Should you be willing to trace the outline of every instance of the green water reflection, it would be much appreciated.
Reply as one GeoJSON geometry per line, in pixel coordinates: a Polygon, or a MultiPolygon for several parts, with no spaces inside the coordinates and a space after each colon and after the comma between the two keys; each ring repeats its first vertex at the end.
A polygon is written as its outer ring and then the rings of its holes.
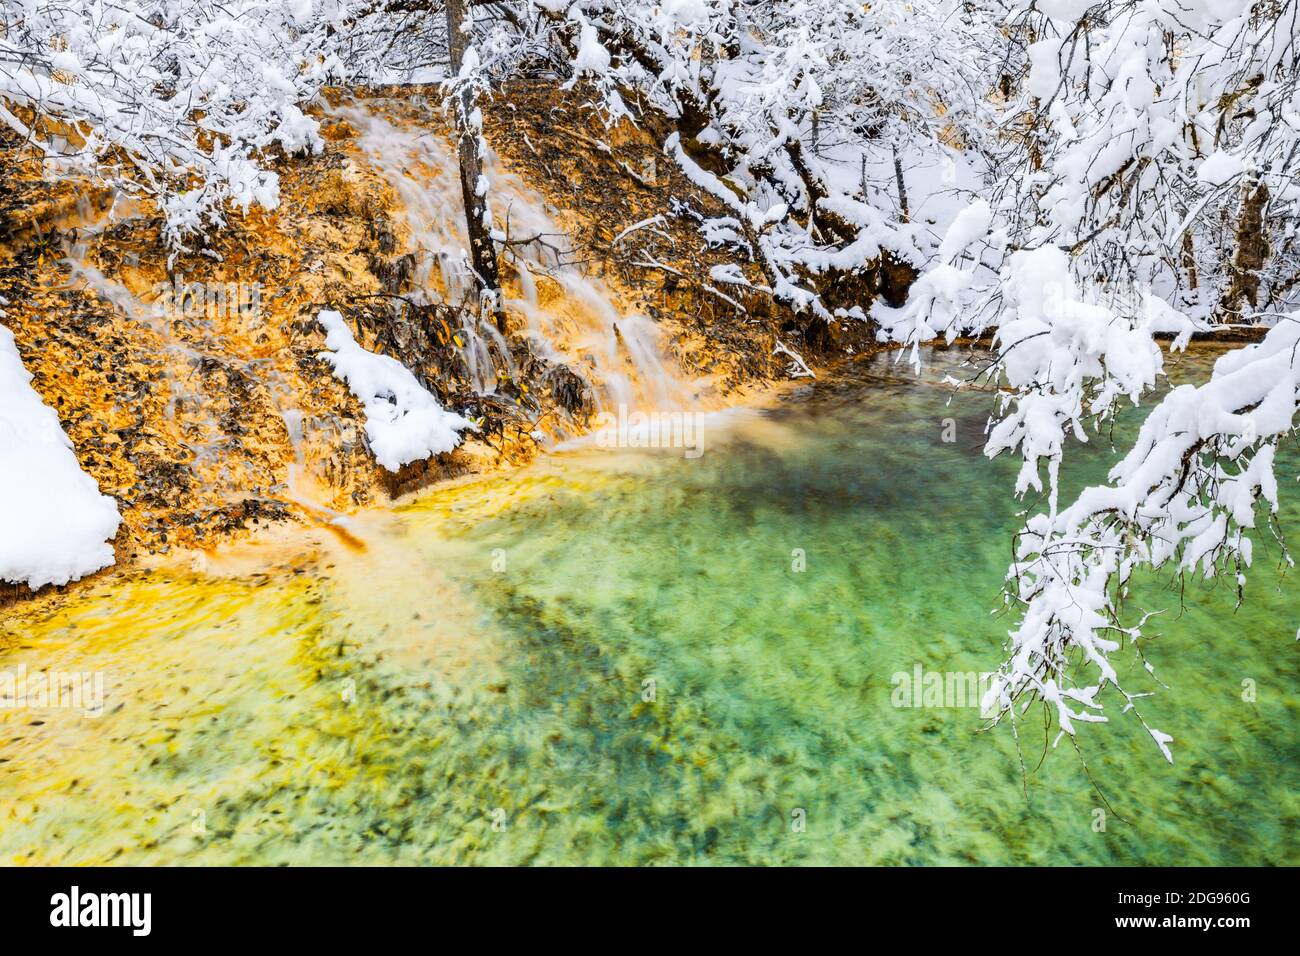
{"type": "MultiPolygon", "coordinates": [[[[109,672],[109,713],[96,720],[57,713],[37,729],[16,718],[0,776],[19,810],[0,826],[0,858],[6,861],[271,862],[1102,864],[1292,863],[1297,851],[1297,597],[1261,534],[1246,607],[1236,612],[1227,588],[1190,587],[1184,610],[1164,579],[1142,581],[1132,605],[1165,608],[1148,653],[1167,689],[1155,688],[1130,654],[1119,665],[1132,683],[1158,689],[1143,715],[1175,738],[1172,768],[1131,718],[1084,730],[1079,741],[1097,791],[1068,742],[1044,756],[1044,728],[1036,715],[1021,725],[1026,778],[1009,728],[983,733],[976,708],[895,708],[891,678],[898,671],[987,671],[1011,621],[993,614],[1019,507],[1009,493],[1015,466],[981,456],[989,397],[939,387],[940,360],[922,381],[879,358],[836,381],[807,388],[775,408],[708,429],[703,457],[590,449],[557,456],[523,472],[434,492],[371,528],[366,555],[277,568],[264,578],[215,581],[202,575],[140,574],[100,586],[54,612],[12,612],[4,626],[21,641],[0,666],[72,663],[109,672]],[[1242,701],[1243,679],[1256,684],[1257,701],[1242,701]],[[957,441],[942,441],[950,417],[957,441]]],[[[1072,451],[1071,486],[1102,476],[1113,454],[1103,443],[1072,451]]]]}

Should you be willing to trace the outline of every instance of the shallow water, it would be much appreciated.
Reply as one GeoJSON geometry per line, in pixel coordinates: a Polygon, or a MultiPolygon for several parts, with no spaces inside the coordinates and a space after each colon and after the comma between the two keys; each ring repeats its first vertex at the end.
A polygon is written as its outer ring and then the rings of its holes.
{"type": "MultiPolygon", "coordinates": [[[[879,357],[839,379],[800,389],[773,408],[709,419],[702,454],[580,447],[514,473],[465,481],[355,523],[366,550],[306,538],[206,568],[120,575],[62,600],[9,610],[0,622],[11,643],[0,669],[96,671],[104,675],[104,711],[2,709],[0,859],[6,862],[251,863],[890,863],[1254,864],[1294,862],[1300,766],[1296,654],[1300,601],[1261,534],[1245,607],[1235,613],[1228,588],[1188,587],[1185,611],[1163,578],[1144,581],[1132,606],[1171,609],[1154,623],[1148,656],[1168,690],[1152,684],[1127,652],[1119,671],[1159,692],[1142,707],[1148,722],[1174,736],[1174,767],[1110,698],[1111,724],[1081,730],[1082,763],[1067,741],[1046,754],[1038,718],[1021,723],[1025,777],[1009,726],[985,732],[976,707],[894,707],[894,673],[992,670],[1010,620],[993,614],[1016,520],[1012,462],[989,462],[979,453],[990,399],[935,384],[950,359],[936,357],[923,380],[879,357]],[[1255,681],[1257,701],[1242,701],[1244,679],[1255,681]],[[950,417],[957,441],[942,441],[950,417]]],[[[1113,454],[1103,442],[1072,450],[1069,483],[1100,477],[1113,454]]]]}

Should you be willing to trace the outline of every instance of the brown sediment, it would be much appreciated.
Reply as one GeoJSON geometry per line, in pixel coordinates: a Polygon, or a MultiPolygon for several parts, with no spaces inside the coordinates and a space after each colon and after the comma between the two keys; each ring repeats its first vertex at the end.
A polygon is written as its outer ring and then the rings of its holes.
{"type": "MultiPolygon", "coordinates": [[[[120,567],[177,550],[206,549],[285,520],[329,527],[331,514],[350,512],[450,477],[521,464],[537,454],[536,425],[560,420],[580,431],[589,412],[580,377],[521,351],[519,381],[505,382],[493,399],[474,395],[456,358],[447,306],[414,307],[404,296],[412,271],[409,238],[393,189],[356,149],[355,130],[328,108],[320,110],[326,148],[319,154],[278,159],[282,203],[274,212],[228,210],[226,223],[171,257],[161,238],[161,217],[148,200],[129,200],[97,182],[54,177],[10,134],[0,134],[0,289],[5,317],[37,392],[57,413],[83,467],[118,504],[124,521],[114,545],[120,567]],[[401,360],[446,405],[482,416],[482,430],[455,452],[388,474],[368,453],[359,405],[320,357],[325,339],[315,317],[323,306],[343,311],[361,346],[401,360]],[[261,307],[152,311],[180,282],[232,289],[259,282],[261,307]],[[68,266],[74,246],[84,264],[102,273],[111,295],[68,266]],[[302,439],[296,448],[282,413],[286,407],[301,412],[302,439]]],[[[752,287],[710,288],[709,268],[736,261],[733,252],[705,248],[697,218],[722,214],[715,200],[699,192],[659,150],[653,117],[605,128],[581,92],[515,85],[498,93],[486,116],[486,136],[504,167],[547,198],[587,273],[601,278],[621,306],[657,320],[669,352],[686,375],[710,380],[721,403],[739,401],[761,384],[784,376],[784,361],[772,354],[777,340],[804,352],[810,362],[872,345],[866,326],[809,337],[808,323],[752,287]],[[663,220],[616,242],[627,227],[657,215],[663,220]]],[[[408,88],[368,91],[366,104],[396,123],[448,134],[437,91],[408,88]]],[[[31,592],[0,586],[0,603],[31,592]]],[[[759,270],[746,264],[743,271],[760,286],[759,270]]]]}
{"type": "MultiPolygon", "coordinates": [[[[491,397],[477,396],[456,353],[454,308],[412,303],[413,241],[393,188],[357,147],[357,132],[333,107],[356,98],[397,126],[449,137],[448,119],[437,88],[396,87],[357,92],[331,91],[318,112],[326,148],[318,154],[277,159],[282,201],[275,211],[228,212],[226,224],[170,259],[156,208],[85,179],[55,178],[10,134],[0,132],[0,294],[5,317],[38,393],[57,413],[83,467],[118,504],[124,520],[115,545],[119,566],[172,552],[209,549],[288,520],[348,536],[333,518],[440,481],[524,464],[539,452],[533,431],[582,430],[592,412],[587,382],[572,369],[534,357],[518,334],[509,337],[520,371],[491,397]],[[389,473],[378,466],[367,449],[360,407],[320,357],[325,341],[315,315],[325,306],[341,310],[362,346],[399,359],[445,404],[482,417],[480,431],[454,452],[389,473]],[[178,282],[201,282],[211,287],[261,283],[260,307],[144,316],[178,282]],[[113,286],[118,306],[78,278],[66,260],[72,247],[113,286]],[[300,411],[302,439],[296,447],[281,411],[300,411]]],[[[708,249],[698,229],[699,218],[725,214],[718,201],[697,189],[659,149],[665,130],[653,112],[606,127],[583,91],[516,83],[499,92],[485,110],[485,134],[505,169],[545,198],[584,272],[603,281],[620,309],[656,319],[668,353],[686,376],[711,383],[715,405],[741,402],[786,374],[786,358],[773,354],[778,342],[799,351],[814,369],[881,350],[866,323],[826,323],[793,313],[762,291],[761,269],[741,262],[750,287],[712,283],[710,268],[737,262],[734,250],[708,249]],[[654,226],[627,233],[629,226],[657,217],[654,226]]],[[[902,296],[912,276],[905,264],[885,263],[837,281],[836,301],[902,296]]],[[[539,278],[540,303],[558,307],[562,289],[539,278]]],[[[31,593],[27,588],[0,584],[0,605],[31,593]]],[[[1253,340],[1261,333],[1246,329],[1212,336],[1217,340],[1253,340]]]]}

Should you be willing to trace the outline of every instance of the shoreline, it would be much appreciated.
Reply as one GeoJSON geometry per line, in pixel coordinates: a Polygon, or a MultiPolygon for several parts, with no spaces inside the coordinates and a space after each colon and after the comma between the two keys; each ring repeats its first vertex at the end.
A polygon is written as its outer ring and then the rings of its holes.
{"type": "MultiPolygon", "coordinates": [[[[461,486],[517,473],[596,442],[598,430],[594,429],[549,448],[524,461],[476,455],[455,462],[469,450],[462,446],[451,453],[416,463],[424,473],[404,481],[394,475],[393,490],[387,500],[366,505],[328,520],[304,504],[299,513],[270,519],[240,534],[231,534],[209,548],[180,550],[136,556],[64,585],[48,585],[34,592],[21,584],[0,583],[0,615],[45,601],[74,600],[79,593],[123,575],[182,569],[196,564],[238,566],[245,575],[273,569],[275,561],[254,562],[253,555],[272,556],[275,548],[310,544],[315,551],[327,550],[330,541],[353,550],[365,550],[365,541],[347,526],[411,506],[425,496],[444,493],[461,486]]],[[[844,371],[883,353],[904,350],[898,343],[880,343],[871,349],[813,367],[817,377],[756,381],[726,397],[740,400],[726,402],[721,408],[700,410],[697,414],[713,416],[745,409],[759,410],[777,405],[790,390],[833,380],[844,371]]],[[[1193,335],[1191,347],[1203,349],[1236,345],[1261,339],[1268,329],[1238,329],[1226,336],[1214,333],[1193,335]]],[[[923,343],[924,348],[940,351],[986,347],[993,337],[991,333],[977,337],[961,337],[949,344],[940,338],[923,343]]]]}

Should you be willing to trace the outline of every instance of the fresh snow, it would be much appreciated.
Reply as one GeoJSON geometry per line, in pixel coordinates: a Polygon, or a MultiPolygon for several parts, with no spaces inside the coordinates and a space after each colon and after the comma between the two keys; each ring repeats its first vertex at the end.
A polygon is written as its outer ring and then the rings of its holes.
{"type": "Polygon", "coordinates": [[[33,591],[47,584],[63,585],[115,563],[112,541],[121,522],[115,500],[100,493],[96,481],[82,470],[56,414],[30,386],[31,377],[22,364],[11,332],[0,324],[0,580],[27,584],[33,591]]]}
{"type": "Polygon", "coordinates": [[[946,262],[963,253],[974,242],[985,237],[993,220],[993,212],[986,200],[978,199],[955,217],[945,234],[938,252],[939,259],[946,262]]]}
{"type": "Polygon", "coordinates": [[[599,41],[596,29],[591,23],[584,23],[582,27],[578,54],[573,64],[578,72],[588,72],[598,74],[603,74],[608,70],[610,63],[610,55],[603,45],[599,41]]]}
{"type": "Polygon", "coordinates": [[[1244,165],[1240,158],[1222,151],[1216,151],[1204,160],[1197,171],[1197,179],[1200,183],[1215,186],[1223,186],[1243,171],[1244,165]]]}
{"type": "Polygon", "coordinates": [[[378,463],[392,473],[409,463],[452,450],[460,441],[459,431],[476,426],[462,416],[446,411],[405,366],[392,358],[367,351],[358,345],[339,312],[322,309],[317,318],[327,333],[327,351],[321,356],[332,365],[336,377],[345,382],[364,407],[366,418],[366,433],[370,447],[378,463]]]}

